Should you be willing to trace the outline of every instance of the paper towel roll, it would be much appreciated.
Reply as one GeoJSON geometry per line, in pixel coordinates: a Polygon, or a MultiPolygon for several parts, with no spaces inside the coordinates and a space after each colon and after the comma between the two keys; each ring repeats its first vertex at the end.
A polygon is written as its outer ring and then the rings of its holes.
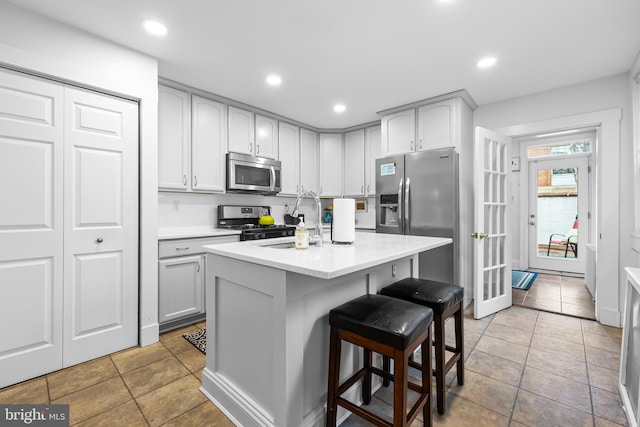
{"type": "Polygon", "coordinates": [[[342,199],[333,199],[333,206],[332,242],[341,243],[351,243],[355,241],[355,199],[344,198],[342,199]]]}

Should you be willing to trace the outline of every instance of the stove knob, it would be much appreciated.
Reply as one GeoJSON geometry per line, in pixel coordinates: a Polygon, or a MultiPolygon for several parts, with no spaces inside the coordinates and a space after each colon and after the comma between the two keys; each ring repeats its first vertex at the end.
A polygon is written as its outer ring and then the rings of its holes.
{"type": "Polygon", "coordinates": [[[286,237],[288,234],[286,230],[283,230],[281,234],[283,237],[286,237]]]}
{"type": "Polygon", "coordinates": [[[266,233],[259,233],[259,238],[264,239],[266,238],[266,233]]]}

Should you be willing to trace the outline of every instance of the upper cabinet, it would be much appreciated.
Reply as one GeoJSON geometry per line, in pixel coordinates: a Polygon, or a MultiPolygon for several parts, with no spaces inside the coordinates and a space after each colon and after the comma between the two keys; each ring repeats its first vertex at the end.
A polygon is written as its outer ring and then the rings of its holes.
{"type": "Polygon", "coordinates": [[[179,190],[186,191],[190,185],[189,159],[190,155],[190,97],[188,93],[164,86],[159,86],[158,121],[159,125],[158,134],[158,184],[161,189],[179,190]]]}
{"type": "Polygon", "coordinates": [[[319,190],[319,195],[325,197],[341,197],[343,193],[343,149],[342,134],[336,133],[320,134],[320,151],[319,174],[320,181],[319,190]]]}
{"type": "Polygon", "coordinates": [[[432,104],[422,106],[417,109],[418,124],[417,151],[449,147],[458,147],[460,140],[460,108],[459,104],[461,100],[456,98],[432,104]]]}
{"type": "Polygon", "coordinates": [[[318,134],[312,131],[302,128],[300,130],[300,193],[307,191],[319,192],[318,187],[318,134]]]}
{"type": "Polygon", "coordinates": [[[365,129],[357,130],[345,133],[344,148],[344,196],[361,196],[365,195],[365,129]]]}
{"type": "Polygon", "coordinates": [[[410,152],[415,150],[415,109],[410,109],[383,116],[381,120],[382,138],[382,151],[384,155],[389,155],[410,152]]]}
{"type": "Polygon", "coordinates": [[[376,174],[375,165],[376,159],[381,158],[381,126],[373,126],[365,129],[365,195],[370,196],[376,196],[376,174]]]}
{"type": "Polygon", "coordinates": [[[255,124],[254,113],[252,112],[229,106],[228,109],[228,151],[252,155],[255,153],[255,124]]]}
{"type": "Polygon", "coordinates": [[[278,122],[273,119],[261,116],[256,114],[255,117],[255,130],[256,136],[255,155],[274,159],[278,159],[278,135],[279,131],[278,122]]]}
{"type": "Polygon", "coordinates": [[[228,151],[257,156],[266,157],[274,159],[278,159],[278,145],[277,141],[278,133],[278,125],[276,120],[261,116],[249,111],[229,106],[228,121],[228,151]]]}
{"type": "Polygon", "coordinates": [[[202,191],[225,192],[225,172],[226,168],[225,149],[227,137],[226,129],[226,105],[194,95],[192,95],[192,116],[191,187],[193,191],[202,191]]]}
{"type": "Polygon", "coordinates": [[[158,112],[159,132],[158,136],[159,188],[169,190],[207,192],[225,192],[225,161],[224,157],[226,145],[226,105],[162,85],[159,88],[159,107],[158,112]]]}
{"type": "Polygon", "coordinates": [[[462,109],[461,103],[464,102],[459,98],[453,98],[389,114],[382,117],[382,156],[447,147],[460,147],[461,140],[460,133],[462,109]]]}
{"type": "Polygon", "coordinates": [[[281,188],[280,195],[298,196],[300,187],[300,129],[296,126],[283,122],[279,122],[279,133],[278,140],[281,165],[281,188]]]}

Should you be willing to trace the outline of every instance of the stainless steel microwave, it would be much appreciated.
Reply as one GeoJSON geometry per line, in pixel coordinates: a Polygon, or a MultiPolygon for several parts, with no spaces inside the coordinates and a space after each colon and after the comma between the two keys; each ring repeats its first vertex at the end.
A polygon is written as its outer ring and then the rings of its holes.
{"type": "Polygon", "coordinates": [[[248,193],[272,195],[278,193],[281,189],[281,162],[277,160],[231,152],[227,154],[227,192],[232,193],[248,193]]]}

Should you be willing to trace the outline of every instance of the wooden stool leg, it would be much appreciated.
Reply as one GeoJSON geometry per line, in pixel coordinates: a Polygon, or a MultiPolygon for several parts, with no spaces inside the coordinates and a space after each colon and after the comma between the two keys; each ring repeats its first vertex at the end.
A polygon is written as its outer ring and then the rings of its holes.
{"type": "MultiPolygon", "coordinates": [[[[432,423],[432,398],[431,400],[432,392],[432,373],[430,369],[422,369],[421,372],[423,389],[429,393],[425,404],[423,408],[423,418],[425,427],[431,427],[432,423]]],[[[421,363],[423,367],[428,367],[432,366],[432,354],[430,350],[431,337],[430,328],[425,340],[422,344],[422,349],[426,349],[428,351],[421,351],[421,363]]]]}
{"type": "MultiPolygon", "coordinates": [[[[390,373],[390,358],[387,356],[383,356],[383,371],[387,373],[390,373]]],[[[382,386],[386,387],[388,386],[390,382],[387,378],[383,378],[382,386]]]]}
{"type": "Polygon", "coordinates": [[[456,313],[454,318],[455,324],[456,346],[456,350],[460,353],[460,358],[457,363],[457,381],[459,385],[464,385],[464,337],[463,339],[464,331],[463,326],[464,312],[463,303],[461,300],[460,304],[459,309],[456,313]]]}
{"type": "Polygon", "coordinates": [[[336,395],[339,385],[340,359],[341,345],[341,341],[338,337],[338,328],[331,326],[330,335],[329,366],[328,379],[326,427],[335,427],[337,422],[337,406],[336,395]]]}
{"type": "Polygon", "coordinates": [[[371,390],[372,376],[371,372],[372,362],[372,354],[371,350],[363,348],[364,362],[364,367],[367,372],[363,379],[362,392],[362,399],[364,404],[367,405],[371,402],[371,390]]]}
{"type": "Polygon", "coordinates": [[[445,327],[444,320],[441,315],[436,314],[434,317],[435,349],[436,369],[436,383],[437,407],[439,414],[445,414],[445,374],[444,370],[445,362],[445,327]]]}
{"type": "Polygon", "coordinates": [[[408,354],[406,354],[402,351],[396,349],[394,357],[394,392],[393,423],[394,427],[405,427],[407,424],[407,417],[406,413],[407,409],[408,369],[408,354]]]}

